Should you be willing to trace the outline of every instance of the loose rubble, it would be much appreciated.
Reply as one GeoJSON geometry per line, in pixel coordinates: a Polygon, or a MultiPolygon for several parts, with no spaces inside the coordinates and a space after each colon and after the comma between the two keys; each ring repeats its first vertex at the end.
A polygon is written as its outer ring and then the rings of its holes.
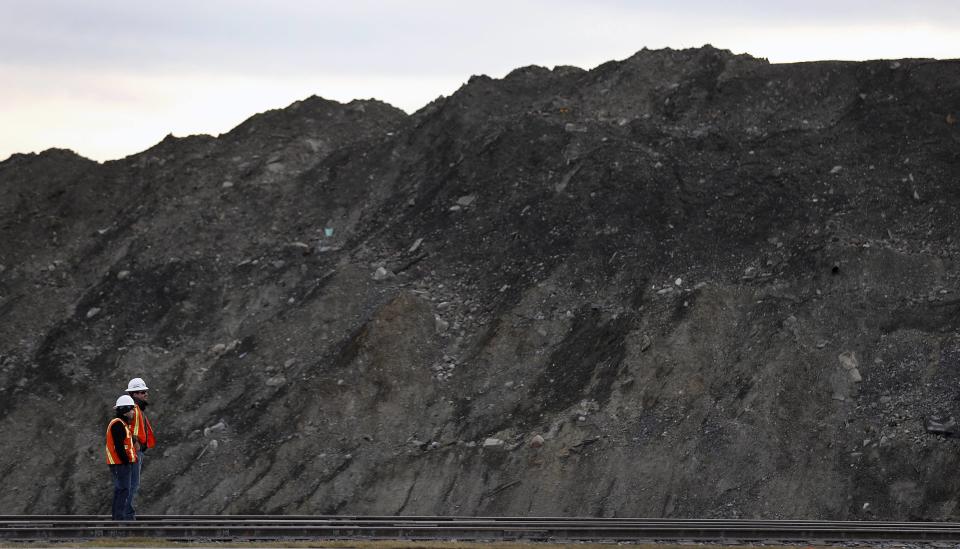
{"type": "Polygon", "coordinates": [[[21,489],[0,491],[0,511],[9,514],[101,514],[104,476],[97,441],[123,379],[148,378],[159,444],[145,471],[141,513],[210,513],[532,515],[960,521],[960,501],[950,479],[960,464],[957,430],[960,351],[957,194],[960,90],[955,63],[921,59],[780,64],[707,46],[682,50],[649,50],[590,69],[522,67],[499,79],[477,75],[457,91],[409,114],[373,99],[343,104],[314,96],[252,117],[222,136],[168,137],[144,152],[100,165],[63,149],[13,156],[0,164],[0,341],[0,437],[10,449],[27,448],[37,435],[56,438],[57,453],[0,453],[0,474],[21,489]],[[25,498],[24,477],[57,479],[25,498]]]}

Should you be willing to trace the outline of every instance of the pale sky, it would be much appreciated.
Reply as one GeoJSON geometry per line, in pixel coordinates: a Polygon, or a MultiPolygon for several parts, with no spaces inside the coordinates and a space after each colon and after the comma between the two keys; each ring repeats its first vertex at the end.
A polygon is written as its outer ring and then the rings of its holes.
{"type": "Polygon", "coordinates": [[[642,0],[487,0],[480,2],[428,0],[261,0],[0,0],[0,162],[14,152],[37,152],[52,147],[68,148],[95,160],[115,159],[147,149],[168,135],[222,134],[257,112],[284,107],[311,94],[344,102],[375,97],[412,113],[440,95],[450,95],[475,73],[500,77],[524,65],[573,65],[588,69],[607,61],[623,59],[644,48],[712,46],[781,62],[839,59],[960,58],[960,0],[865,1],[679,0],[658,2],[642,0]]]}

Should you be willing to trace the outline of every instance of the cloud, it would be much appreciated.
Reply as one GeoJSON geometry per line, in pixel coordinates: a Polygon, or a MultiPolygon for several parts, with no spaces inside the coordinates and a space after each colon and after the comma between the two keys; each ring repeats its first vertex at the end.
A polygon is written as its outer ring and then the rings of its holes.
{"type": "Polygon", "coordinates": [[[201,133],[216,134],[225,133],[255,113],[285,106],[313,94],[344,103],[357,98],[378,98],[411,112],[442,93],[449,94],[463,83],[457,75],[443,78],[324,75],[263,79],[252,76],[205,75],[201,73],[142,75],[120,71],[91,73],[81,70],[18,69],[0,66],[0,80],[16,84],[0,89],[0,120],[4,129],[0,136],[0,161],[15,152],[38,152],[50,147],[69,148],[86,157],[98,160],[114,159],[147,149],[169,133],[179,136],[201,133]]]}
{"type": "Polygon", "coordinates": [[[154,3],[113,0],[39,0],[31,2],[5,2],[0,32],[0,159],[11,153],[64,145],[96,159],[114,158],[142,150],[169,133],[221,133],[256,112],[279,107],[312,94],[343,101],[375,97],[412,112],[441,94],[448,94],[475,73],[499,77],[523,65],[574,65],[589,69],[609,60],[626,58],[642,48],[714,46],[783,62],[824,59],[862,59],[915,57],[960,58],[954,23],[960,19],[960,1],[918,0],[912,2],[811,0],[801,3],[737,0],[726,2],[679,0],[669,3],[644,0],[488,0],[482,3],[429,0],[353,0],[349,2],[318,0],[170,0],[154,3]]]}
{"type": "MultiPolygon", "coordinates": [[[[275,0],[268,2],[248,0],[170,0],[158,2],[44,0],[11,3],[0,25],[0,48],[5,62],[28,66],[67,67],[83,66],[91,70],[164,71],[205,71],[225,74],[296,75],[317,74],[446,75],[453,73],[499,73],[524,64],[538,63],[595,64],[632,53],[644,47],[716,45],[729,48],[730,36],[771,35],[768,31],[783,28],[844,29],[850,27],[898,28],[923,26],[937,33],[955,33],[954,24],[960,17],[960,1],[922,0],[906,3],[884,0],[839,2],[822,0],[788,3],[752,0],[660,2],[613,0],[580,1],[562,0],[460,2],[354,0],[350,2],[275,0]]],[[[836,56],[863,49],[849,37],[830,45],[836,56]]],[[[753,41],[756,56],[769,57],[776,43],[753,41]]],[[[923,55],[917,47],[902,43],[903,56],[923,55]]]]}

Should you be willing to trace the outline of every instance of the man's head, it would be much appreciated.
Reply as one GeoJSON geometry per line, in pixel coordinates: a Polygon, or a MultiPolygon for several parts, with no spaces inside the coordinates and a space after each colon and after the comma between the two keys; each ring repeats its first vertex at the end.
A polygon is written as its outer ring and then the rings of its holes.
{"type": "Polygon", "coordinates": [[[116,402],[115,407],[118,417],[125,417],[129,419],[134,416],[135,403],[130,395],[121,395],[116,402]]]}
{"type": "Polygon", "coordinates": [[[128,395],[144,402],[148,401],[148,389],[142,378],[134,378],[129,381],[128,386],[126,391],[128,395]]]}

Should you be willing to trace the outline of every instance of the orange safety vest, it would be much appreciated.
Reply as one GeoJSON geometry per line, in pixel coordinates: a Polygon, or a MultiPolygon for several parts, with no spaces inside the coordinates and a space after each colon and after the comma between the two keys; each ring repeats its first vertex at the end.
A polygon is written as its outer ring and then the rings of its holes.
{"type": "Polygon", "coordinates": [[[132,422],[133,430],[133,435],[141,445],[146,445],[148,449],[155,447],[156,440],[152,426],[138,405],[134,407],[135,414],[132,422]]]}
{"type": "Polygon", "coordinates": [[[128,459],[129,464],[137,461],[137,457],[133,442],[131,431],[129,426],[119,418],[115,418],[107,425],[106,436],[106,460],[108,465],[115,465],[124,463],[121,457],[117,454],[111,430],[113,425],[117,422],[123,423],[126,435],[123,443],[123,447],[128,459]]]}

